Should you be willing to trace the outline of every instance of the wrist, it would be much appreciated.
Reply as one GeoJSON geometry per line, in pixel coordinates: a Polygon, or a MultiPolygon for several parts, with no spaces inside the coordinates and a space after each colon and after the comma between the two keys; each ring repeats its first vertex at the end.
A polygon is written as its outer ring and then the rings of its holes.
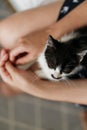
{"type": "Polygon", "coordinates": [[[53,24],[47,29],[48,34],[53,36],[55,39],[59,38],[63,35],[62,32],[63,29],[59,26],[59,22],[57,22],[53,24]]]}

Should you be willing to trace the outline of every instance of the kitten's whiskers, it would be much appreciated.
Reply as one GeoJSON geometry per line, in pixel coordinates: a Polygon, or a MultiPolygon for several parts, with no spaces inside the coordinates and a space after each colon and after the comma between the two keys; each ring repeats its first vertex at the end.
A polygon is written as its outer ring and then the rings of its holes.
{"type": "Polygon", "coordinates": [[[70,79],[66,80],[65,80],[68,84],[70,86],[77,87],[75,83],[75,82],[70,79]]]}

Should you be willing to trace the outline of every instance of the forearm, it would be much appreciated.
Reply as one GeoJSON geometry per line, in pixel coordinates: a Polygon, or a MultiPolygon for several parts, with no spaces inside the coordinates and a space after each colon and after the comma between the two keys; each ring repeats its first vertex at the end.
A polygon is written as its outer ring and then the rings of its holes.
{"type": "Polygon", "coordinates": [[[33,95],[38,97],[50,100],[59,101],[69,102],[83,104],[87,104],[87,80],[83,80],[71,81],[65,82],[67,81],[58,82],[41,81],[43,80],[39,81],[38,85],[37,85],[34,87],[28,88],[30,89],[26,91],[33,95]]]}
{"type": "Polygon", "coordinates": [[[50,27],[48,30],[51,35],[55,37],[53,38],[58,38],[64,35],[65,34],[66,34],[80,27],[85,26],[87,25],[87,1],[84,2],[77,7],[67,15],[59,21],[55,23],[51,26],[50,27]]]}

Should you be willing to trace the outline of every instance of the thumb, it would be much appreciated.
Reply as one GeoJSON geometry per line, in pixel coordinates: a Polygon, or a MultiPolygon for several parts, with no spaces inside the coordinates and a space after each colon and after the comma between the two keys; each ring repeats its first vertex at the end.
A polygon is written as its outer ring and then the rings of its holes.
{"type": "Polygon", "coordinates": [[[18,73],[18,69],[11,64],[12,63],[8,61],[5,65],[6,69],[10,75],[16,75],[14,74],[18,73]]]}
{"type": "Polygon", "coordinates": [[[19,46],[18,48],[14,48],[14,49],[10,51],[10,61],[14,62],[14,61],[19,59],[20,58],[25,57],[28,53],[29,55],[29,51],[27,47],[25,47],[19,46]]]}
{"type": "Polygon", "coordinates": [[[15,63],[16,65],[20,65],[29,63],[35,60],[35,57],[31,55],[33,54],[27,54],[27,55],[16,60],[15,63]]]}

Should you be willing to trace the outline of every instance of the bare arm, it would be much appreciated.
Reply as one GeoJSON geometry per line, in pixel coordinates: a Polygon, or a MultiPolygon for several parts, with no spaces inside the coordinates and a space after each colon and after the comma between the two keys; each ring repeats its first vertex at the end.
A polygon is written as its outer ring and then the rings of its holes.
{"type": "Polygon", "coordinates": [[[42,80],[38,77],[30,70],[28,71],[20,70],[14,67],[10,62],[6,62],[5,65],[0,67],[0,74],[4,82],[8,84],[13,89],[20,90],[28,94],[32,94],[31,95],[50,100],[59,101],[70,102],[74,103],[85,104],[87,105],[87,80],[81,80],[67,81],[69,82],[63,81],[58,82],[48,81],[42,80]]]}
{"type": "Polygon", "coordinates": [[[87,80],[80,80],[72,81],[68,81],[68,83],[65,81],[58,82],[46,81],[40,80],[37,85],[33,88],[29,88],[29,90],[27,92],[38,97],[50,100],[59,101],[69,102],[81,104],[86,104],[87,106],[87,80]]]}
{"type": "Polygon", "coordinates": [[[58,22],[55,23],[51,26],[50,27],[48,30],[54,37],[54,38],[58,38],[62,36],[67,33],[71,32],[71,31],[83,26],[86,26],[87,24],[87,1],[85,1],[77,7],[67,15],[58,22]]]}

